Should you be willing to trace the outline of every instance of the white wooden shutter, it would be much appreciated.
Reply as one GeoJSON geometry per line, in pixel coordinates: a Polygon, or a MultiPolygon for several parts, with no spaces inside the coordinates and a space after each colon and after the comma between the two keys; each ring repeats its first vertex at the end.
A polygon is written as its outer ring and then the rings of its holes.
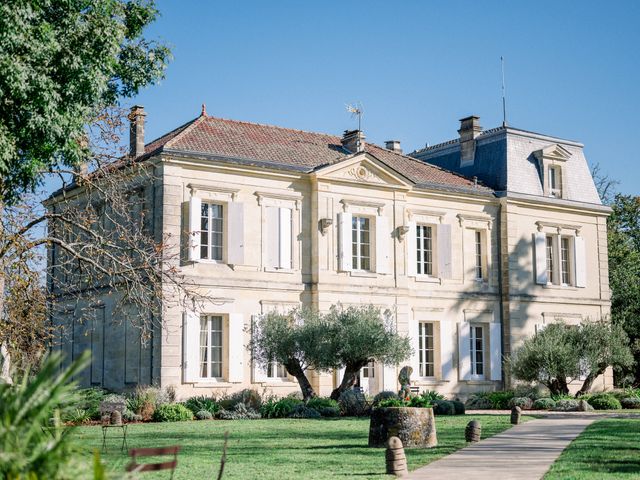
{"type": "Polygon", "coordinates": [[[576,287],[582,288],[586,287],[586,257],[585,242],[583,237],[577,237],[577,235],[574,239],[574,254],[575,276],[575,281],[576,287]]]}
{"type": "Polygon", "coordinates": [[[228,359],[229,363],[228,374],[228,381],[234,383],[238,383],[243,382],[245,345],[244,342],[244,319],[242,314],[229,314],[229,327],[228,348],[229,352],[228,359]]]}
{"type": "Polygon", "coordinates": [[[394,365],[383,365],[383,384],[382,386],[384,391],[390,391],[397,392],[397,367],[394,365]]]}
{"type": "Polygon", "coordinates": [[[546,234],[542,232],[534,233],[534,248],[536,272],[536,284],[546,285],[548,282],[547,259],[546,250],[546,234]]]}
{"type": "Polygon", "coordinates": [[[352,215],[348,212],[338,213],[338,270],[343,271],[352,271],[352,215]]]}
{"type": "MultiPolygon", "coordinates": [[[[254,359],[252,363],[253,377],[253,382],[256,383],[267,382],[267,374],[265,366],[260,366],[254,359]]],[[[259,327],[258,323],[260,316],[258,315],[251,315],[252,327],[252,334],[255,334],[259,332],[259,327]]]]}
{"type": "Polygon", "coordinates": [[[383,216],[377,216],[375,220],[376,250],[376,273],[385,274],[391,273],[390,250],[390,231],[388,218],[383,216]]]}
{"type": "Polygon", "coordinates": [[[292,269],[292,210],[288,208],[279,208],[279,267],[283,269],[292,269]]]}
{"type": "Polygon", "coordinates": [[[201,218],[201,199],[192,195],[189,201],[189,218],[188,241],[188,259],[191,261],[196,261],[200,260],[200,240],[201,218]]]}
{"type": "Polygon", "coordinates": [[[409,336],[411,344],[413,351],[410,364],[413,369],[413,375],[416,379],[420,377],[419,346],[419,322],[415,319],[409,319],[409,336]]]}
{"type": "Polygon", "coordinates": [[[266,221],[266,267],[275,268],[279,266],[279,209],[276,207],[266,207],[265,211],[266,221]]]}
{"type": "Polygon", "coordinates": [[[437,227],[437,246],[438,268],[438,276],[444,279],[448,279],[452,278],[452,256],[451,233],[451,225],[447,224],[439,224],[437,227]]]}
{"type": "Polygon", "coordinates": [[[244,205],[240,202],[231,202],[227,204],[228,218],[228,229],[229,231],[227,236],[228,242],[228,254],[227,263],[235,265],[237,264],[241,265],[244,264],[244,205]]]}
{"type": "Polygon", "coordinates": [[[200,316],[194,310],[188,310],[183,313],[183,356],[182,360],[184,383],[193,383],[198,381],[199,377],[200,340],[200,316]]]}
{"type": "Polygon", "coordinates": [[[459,380],[469,380],[471,375],[470,343],[470,325],[466,322],[458,322],[458,370],[459,380]]]}
{"type": "Polygon", "coordinates": [[[441,378],[445,381],[453,381],[453,358],[454,354],[453,347],[454,340],[453,335],[453,328],[452,330],[453,323],[446,320],[439,321],[440,337],[440,349],[441,371],[441,378]]]}
{"type": "Polygon", "coordinates": [[[416,266],[417,261],[417,257],[416,222],[410,221],[407,225],[409,229],[406,235],[407,260],[406,271],[407,276],[411,277],[415,277],[417,269],[416,266]]]}
{"type": "Polygon", "coordinates": [[[498,380],[498,381],[502,379],[502,358],[501,335],[501,324],[499,323],[493,322],[489,324],[490,336],[489,342],[490,346],[490,380],[498,380]]]}
{"type": "Polygon", "coordinates": [[[542,331],[546,326],[546,324],[542,323],[537,323],[539,324],[535,324],[535,332],[536,334],[542,331]]]}

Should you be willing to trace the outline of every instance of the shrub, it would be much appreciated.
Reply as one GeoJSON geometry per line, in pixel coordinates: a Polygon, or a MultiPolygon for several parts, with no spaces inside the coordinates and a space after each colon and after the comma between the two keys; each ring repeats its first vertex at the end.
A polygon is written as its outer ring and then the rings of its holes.
{"type": "Polygon", "coordinates": [[[89,423],[92,419],[91,413],[84,409],[76,408],[66,412],[63,417],[63,421],[71,423],[75,425],[79,425],[89,423]]]}
{"type": "Polygon", "coordinates": [[[316,409],[308,407],[301,402],[294,407],[293,411],[289,414],[289,418],[320,418],[321,414],[316,409]]]}
{"type": "Polygon", "coordinates": [[[640,409],[640,398],[636,397],[627,397],[629,398],[624,398],[620,401],[622,408],[627,409],[640,409]]]}
{"type": "Polygon", "coordinates": [[[93,388],[84,389],[79,391],[80,399],[77,405],[77,409],[85,410],[91,420],[100,420],[100,405],[107,393],[106,391],[101,388],[95,387],[93,388]]]}
{"type": "Polygon", "coordinates": [[[621,402],[612,395],[608,393],[603,393],[601,394],[596,394],[591,397],[588,402],[594,409],[599,410],[616,410],[622,408],[621,402]]]}
{"type": "Polygon", "coordinates": [[[328,398],[317,397],[313,397],[306,402],[306,406],[320,411],[321,408],[335,408],[339,410],[339,406],[338,402],[332,399],[328,398]]]}
{"type": "Polygon", "coordinates": [[[192,412],[183,405],[178,403],[169,403],[167,404],[159,405],[154,412],[153,419],[159,422],[170,422],[192,420],[193,416],[192,412]]]}
{"type": "Polygon", "coordinates": [[[226,420],[241,420],[246,419],[250,420],[262,418],[261,417],[260,413],[253,409],[248,407],[243,403],[239,403],[231,410],[221,409],[218,414],[218,418],[226,420]]]}
{"type": "Polygon", "coordinates": [[[444,395],[441,394],[434,390],[428,390],[420,394],[421,397],[427,400],[431,403],[435,400],[443,400],[445,399],[444,395]]]}
{"type": "Polygon", "coordinates": [[[209,420],[213,419],[213,415],[210,411],[206,410],[201,410],[195,413],[195,418],[198,420],[209,420]]]}
{"type": "Polygon", "coordinates": [[[220,410],[220,406],[215,399],[210,397],[204,396],[196,396],[188,399],[184,402],[184,405],[195,414],[200,411],[204,410],[210,412],[213,416],[220,410]]]}
{"type": "Polygon", "coordinates": [[[493,403],[485,396],[475,394],[470,396],[468,400],[466,401],[465,405],[467,409],[476,409],[480,410],[489,409],[493,408],[493,403]]]}
{"type": "Polygon", "coordinates": [[[556,406],[556,401],[551,398],[542,398],[535,400],[533,404],[533,408],[539,410],[550,410],[555,408],[556,406]]]}
{"type": "Polygon", "coordinates": [[[563,411],[576,411],[579,406],[578,400],[574,399],[558,399],[556,403],[554,410],[563,411]]]}
{"type": "Polygon", "coordinates": [[[513,397],[509,402],[509,407],[512,408],[516,406],[520,407],[522,409],[531,409],[533,405],[533,401],[531,398],[527,397],[513,397]]]}
{"type": "Polygon", "coordinates": [[[263,418],[284,418],[289,416],[293,411],[296,406],[302,403],[302,400],[287,397],[277,400],[271,399],[262,404],[260,411],[263,418]]]}
{"type": "Polygon", "coordinates": [[[341,412],[346,416],[361,416],[366,414],[366,405],[361,401],[353,390],[347,390],[342,392],[340,396],[338,401],[340,406],[341,412]]]}
{"type": "Polygon", "coordinates": [[[410,398],[409,402],[409,406],[414,407],[423,408],[427,408],[431,407],[434,401],[424,397],[421,395],[417,396],[415,396],[410,398]]]}
{"type": "Polygon", "coordinates": [[[124,421],[129,422],[139,422],[143,421],[143,419],[142,415],[134,413],[134,412],[127,408],[125,408],[122,413],[122,417],[124,421]]]}
{"type": "Polygon", "coordinates": [[[162,405],[168,404],[172,404],[176,402],[176,394],[175,389],[172,385],[167,387],[161,388],[156,389],[156,395],[155,399],[156,407],[162,405]]]}
{"type": "Polygon", "coordinates": [[[515,395],[513,391],[496,391],[487,393],[487,397],[491,403],[493,409],[505,409],[509,408],[509,402],[513,399],[515,395]]]}
{"type": "Polygon", "coordinates": [[[382,391],[373,397],[373,406],[376,407],[380,401],[388,399],[399,399],[399,397],[396,392],[390,391],[382,391]]]}
{"type": "Polygon", "coordinates": [[[158,399],[161,396],[159,388],[152,387],[138,386],[127,400],[127,408],[136,414],[140,415],[141,419],[144,421],[148,421],[152,420],[156,405],[159,404],[158,399]]]}
{"type": "Polygon", "coordinates": [[[234,393],[218,402],[221,408],[229,411],[234,409],[238,404],[242,404],[246,407],[255,411],[259,411],[262,404],[262,399],[260,395],[256,390],[250,389],[244,389],[234,393]]]}
{"type": "Polygon", "coordinates": [[[451,403],[453,404],[455,412],[455,415],[464,415],[465,413],[465,406],[463,402],[456,400],[452,400],[451,403]]]}
{"type": "Polygon", "coordinates": [[[455,407],[451,401],[443,400],[435,400],[433,403],[433,407],[434,415],[455,415],[456,412],[455,407]]]}
{"type": "Polygon", "coordinates": [[[376,408],[389,408],[402,407],[407,406],[406,402],[403,400],[399,398],[388,398],[382,400],[378,402],[376,408]]]}
{"type": "Polygon", "coordinates": [[[319,410],[318,410],[322,417],[336,417],[340,416],[340,411],[339,407],[320,407],[319,410]]]}

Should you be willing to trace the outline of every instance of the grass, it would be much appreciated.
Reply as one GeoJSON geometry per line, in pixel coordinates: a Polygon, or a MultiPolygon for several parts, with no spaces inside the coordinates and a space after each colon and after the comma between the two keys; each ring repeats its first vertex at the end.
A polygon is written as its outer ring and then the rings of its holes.
{"type": "MultiPolygon", "coordinates": [[[[384,449],[367,448],[369,418],[342,418],[337,419],[303,420],[292,419],[229,421],[199,421],[168,423],[136,424],[129,426],[128,443],[130,448],[181,445],[175,479],[214,478],[218,468],[223,444],[223,432],[229,431],[228,456],[224,479],[328,479],[354,477],[366,479],[386,478],[384,449]]],[[[406,449],[410,471],[466,446],[463,429],[474,415],[442,417],[436,419],[438,446],[432,449],[406,449]]],[[[109,471],[123,472],[128,460],[126,453],[120,453],[120,442],[111,430],[107,441],[108,452],[101,455],[109,471]]],[[[78,446],[90,456],[95,448],[101,448],[102,434],[99,426],[77,428],[75,435],[78,446]]],[[[508,415],[483,415],[480,419],[483,439],[510,428],[508,415]]],[[[167,477],[158,473],[145,475],[149,479],[167,477]]]]}
{"type": "Polygon", "coordinates": [[[545,476],[543,480],[592,480],[605,478],[618,479],[640,478],[640,444],[638,440],[640,432],[640,419],[620,419],[616,418],[597,421],[587,427],[562,453],[545,476]]]}

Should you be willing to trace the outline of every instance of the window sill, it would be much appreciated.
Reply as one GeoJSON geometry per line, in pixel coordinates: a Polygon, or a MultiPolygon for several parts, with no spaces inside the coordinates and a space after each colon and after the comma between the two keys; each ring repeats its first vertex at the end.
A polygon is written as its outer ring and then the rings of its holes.
{"type": "Polygon", "coordinates": [[[448,380],[444,380],[438,379],[434,377],[422,377],[424,378],[419,378],[414,381],[412,381],[412,384],[419,386],[424,386],[435,385],[435,386],[448,384],[449,382],[448,380]]]}
{"type": "Polygon", "coordinates": [[[427,275],[416,275],[413,279],[417,282],[427,283],[442,284],[442,282],[441,278],[427,275]]]}
{"type": "Polygon", "coordinates": [[[293,269],[287,269],[275,267],[264,267],[264,271],[270,273],[278,273],[289,274],[293,274],[297,272],[297,270],[293,269]]]}
{"type": "Polygon", "coordinates": [[[464,382],[469,385],[494,385],[497,380],[495,381],[483,379],[468,379],[470,380],[465,380],[464,382]]]}
{"type": "Polygon", "coordinates": [[[577,287],[570,285],[550,284],[542,285],[542,287],[546,289],[565,290],[574,291],[572,290],[577,290],[577,287]]]}
{"type": "Polygon", "coordinates": [[[195,264],[199,264],[199,263],[203,264],[216,265],[227,265],[226,263],[221,260],[199,259],[201,260],[197,260],[191,261],[195,264]]]}
{"type": "Polygon", "coordinates": [[[236,384],[221,380],[216,382],[215,380],[213,381],[209,379],[204,380],[192,382],[193,388],[221,388],[219,387],[230,388],[236,384]]]}
{"type": "Polygon", "coordinates": [[[376,278],[377,276],[377,272],[367,271],[353,270],[349,272],[352,277],[372,278],[376,278]]]}

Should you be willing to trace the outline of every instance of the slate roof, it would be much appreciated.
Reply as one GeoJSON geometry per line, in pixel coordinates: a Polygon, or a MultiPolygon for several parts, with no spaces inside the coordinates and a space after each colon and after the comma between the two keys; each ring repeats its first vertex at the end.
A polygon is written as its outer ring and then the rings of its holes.
{"type": "MultiPolygon", "coordinates": [[[[351,158],[353,154],[342,147],[339,136],[304,131],[268,125],[211,117],[204,114],[199,117],[158,138],[145,146],[145,154],[136,160],[142,160],[164,152],[169,153],[173,152],[201,154],[232,161],[272,166],[310,173],[323,167],[351,158]]],[[[419,188],[440,188],[488,194],[494,193],[491,189],[463,176],[366,142],[365,151],[414,183],[419,188]]]]}

